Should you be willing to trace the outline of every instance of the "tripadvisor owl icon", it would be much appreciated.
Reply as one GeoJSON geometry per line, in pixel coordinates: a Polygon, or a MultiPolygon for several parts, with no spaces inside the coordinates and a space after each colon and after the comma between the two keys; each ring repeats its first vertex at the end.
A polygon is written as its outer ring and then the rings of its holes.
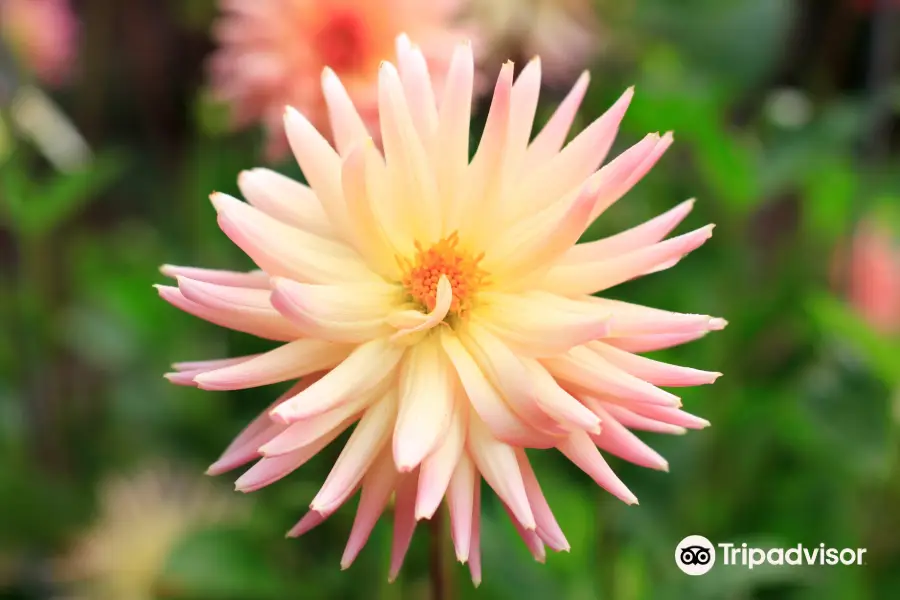
{"type": "Polygon", "coordinates": [[[696,576],[705,574],[714,566],[716,559],[715,548],[712,542],[703,536],[691,535],[682,540],[675,549],[675,561],[680,570],[689,575],[696,576]]]}

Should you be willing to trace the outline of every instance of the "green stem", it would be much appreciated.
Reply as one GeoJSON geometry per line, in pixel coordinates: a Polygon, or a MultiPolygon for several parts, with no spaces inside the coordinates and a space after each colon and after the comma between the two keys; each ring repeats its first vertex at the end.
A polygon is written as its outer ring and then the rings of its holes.
{"type": "Polygon", "coordinates": [[[446,550],[448,546],[445,512],[443,506],[438,511],[429,521],[430,544],[429,551],[429,577],[432,600],[451,600],[452,596],[451,584],[446,550]]]}

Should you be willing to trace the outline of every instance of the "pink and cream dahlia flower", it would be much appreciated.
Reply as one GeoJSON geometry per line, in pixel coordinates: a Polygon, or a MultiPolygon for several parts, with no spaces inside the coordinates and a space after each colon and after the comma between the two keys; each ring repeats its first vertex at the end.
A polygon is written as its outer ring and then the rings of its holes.
{"type": "Polygon", "coordinates": [[[362,0],[221,0],[222,16],[214,26],[214,35],[220,46],[210,65],[212,87],[217,97],[231,105],[235,127],[243,127],[258,120],[267,131],[269,159],[280,158],[288,149],[283,133],[282,116],[286,105],[297,107],[327,138],[338,133],[329,131],[329,110],[319,77],[326,67],[339,76],[359,114],[377,140],[379,63],[393,56],[394,41],[403,31],[421,44],[421,51],[431,68],[441,73],[445,71],[455,45],[465,34],[453,24],[461,0],[386,0],[379,2],[362,0]]]}
{"type": "Polygon", "coordinates": [[[78,27],[77,21],[67,0],[0,0],[0,33],[10,45],[24,67],[34,73],[43,83],[53,86],[62,84],[70,75],[75,58],[78,27]]]}
{"type": "Polygon", "coordinates": [[[210,390],[231,390],[299,380],[242,432],[209,471],[214,475],[256,461],[235,483],[246,493],[269,485],[297,469],[351,426],[354,430],[309,511],[289,533],[297,536],[324,521],[359,489],[362,496],[341,566],[351,564],[394,494],[394,538],[391,576],[398,572],[418,520],[431,518],[443,499],[448,503],[455,552],[480,582],[479,527],[481,479],[494,489],[535,558],[569,546],[543,495],[524,450],[556,448],[613,495],[632,505],[637,499],[611,470],[600,450],[647,467],[666,470],[667,463],[630,430],[680,433],[709,423],[680,410],[679,397],[660,388],[712,383],[720,374],[657,362],[639,354],[688,342],[724,326],[723,320],[704,315],[675,313],[590,295],[671,265],[710,238],[712,226],[663,240],[691,210],[691,201],[623,233],[591,243],[575,244],[590,223],[643,177],[673,140],[671,135],[650,134],[601,168],[633,93],[630,88],[604,115],[563,146],[588,81],[585,74],[533,142],[529,142],[539,92],[542,64],[533,59],[513,83],[513,64],[505,63],[498,78],[483,135],[471,163],[468,151],[474,68],[471,46],[458,45],[449,66],[444,93],[436,97],[423,53],[400,42],[397,67],[385,61],[379,68],[378,98],[383,151],[377,150],[336,74],[326,73],[324,87],[336,140],[335,150],[306,118],[290,107],[285,114],[286,137],[311,187],[261,168],[241,173],[238,183],[249,204],[217,192],[211,196],[221,228],[260,268],[247,274],[167,265],[162,272],[177,279],[177,287],[158,287],[163,298],[185,311],[219,325],[284,343],[260,355],[177,364],[169,380],[210,390]]]}

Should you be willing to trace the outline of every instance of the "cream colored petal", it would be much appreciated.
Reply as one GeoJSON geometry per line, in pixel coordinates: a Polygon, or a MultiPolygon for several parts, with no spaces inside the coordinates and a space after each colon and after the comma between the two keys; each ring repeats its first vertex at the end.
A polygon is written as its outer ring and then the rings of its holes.
{"type": "Polygon", "coordinates": [[[552,447],[555,443],[554,438],[538,431],[528,424],[512,410],[494,386],[489,381],[475,360],[459,340],[456,334],[450,330],[442,330],[441,335],[442,347],[453,364],[461,384],[472,407],[489,428],[494,437],[512,445],[535,447],[552,447]]]}
{"type": "Polygon", "coordinates": [[[397,290],[386,284],[355,284],[328,286],[300,283],[284,278],[273,278],[272,282],[274,290],[271,300],[273,307],[291,321],[307,336],[341,343],[363,343],[373,339],[388,336],[395,330],[385,322],[396,303],[397,290]]]}
{"type": "Polygon", "coordinates": [[[295,157],[311,187],[315,192],[335,231],[343,238],[347,235],[347,211],[341,188],[340,175],[340,157],[327,141],[303,115],[289,106],[284,113],[284,123],[288,141],[295,157]]]}
{"type": "Polygon", "coordinates": [[[432,335],[410,349],[401,368],[399,384],[399,408],[393,438],[393,453],[398,472],[408,472],[415,468],[437,447],[442,443],[451,423],[455,394],[450,367],[440,347],[439,336],[432,335]]]}
{"type": "Polygon", "coordinates": [[[464,563],[468,562],[470,549],[472,542],[474,510],[481,510],[474,506],[477,488],[481,483],[481,479],[468,452],[462,451],[450,481],[447,494],[447,502],[450,514],[451,528],[451,536],[458,561],[464,563]]]}
{"type": "Polygon", "coordinates": [[[558,448],[562,453],[587,474],[599,485],[627,504],[638,504],[637,499],[634,495],[616,475],[609,466],[586,432],[573,432],[558,448]]]}
{"type": "Polygon", "coordinates": [[[279,275],[313,283],[330,283],[354,281],[369,281],[377,279],[377,275],[369,269],[354,250],[342,244],[319,237],[286,225],[258,210],[227,195],[216,193],[210,197],[218,213],[218,221],[223,231],[269,275],[279,275]]]}
{"type": "Polygon", "coordinates": [[[569,249],[561,258],[560,263],[581,263],[589,261],[606,260],[662,241],[690,212],[694,204],[694,200],[688,200],[669,211],[659,216],[633,228],[612,236],[592,242],[578,244],[569,249]]]}
{"type": "Polygon", "coordinates": [[[431,519],[436,511],[447,490],[464,449],[468,426],[468,406],[467,399],[459,386],[454,384],[454,403],[449,426],[442,442],[421,464],[416,506],[416,520],[431,519]]]}
{"type": "Polygon", "coordinates": [[[559,105],[554,113],[529,146],[525,162],[525,173],[537,168],[557,154],[565,142],[585,94],[590,81],[590,74],[586,70],[580,76],[571,90],[559,105]]]}
{"type": "Polygon", "coordinates": [[[502,394],[509,406],[530,426],[550,436],[563,435],[565,431],[541,406],[537,398],[537,390],[521,360],[501,341],[486,328],[472,320],[467,325],[465,334],[459,338],[485,375],[502,394]]]}
{"type": "Polygon", "coordinates": [[[420,138],[431,156],[434,151],[434,146],[436,138],[438,125],[438,114],[436,100],[426,60],[420,48],[410,42],[406,34],[401,34],[396,41],[399,72],[412,119],[420,138]]]}
{"type": "Polygon", "coordinates": [[[367,541],[380,516],[384,511],[393,492],[398,476],[395,469],[392,454],[389,447],[385,447],[378,456],[363,478],[361,495],[355,519],[341,561],[341,570],[349,568],[367,541]]]}
{"type": "Polygon", "coordinates": [[[516,520],[527,530],[536,530],[535,520],[530,506],[514,449],[494,438],[485,424],[477,415],[471,415],[467,448],[480,473],[502,501],[509,507],[516,520]]]}
{"type": "Polygon", "coordinates": [[[524,359],[523,363],[529,371],[537,390],[538,402],[544,410],[569,430],[583,430],[596,434],[601,432],[601,420],[598,416],[569,393],[562,389],[551,374],[539,363],[532,359],[524,359]]]}
{"type": "Polygon", "coordinates": [[[273,309],[257,309],[233,305],[214,308],[194,302],[185,297],[181,290],[175,287],[156,285],[160,297],[182,311],[220,326],[266,339],[277,341],[292,341],[302,337],[302,333],[289,321],[273,309]]]}
{"type": "Polygon", "coordinates": [[[633,354],[600,342],[591,342],[586,346],[592,351],[596,353],[611,364],[636,377],[658,386],[680,387],[710,384],[723,374],[716,372],[711,372],[669,364],[633,354]]]}
{"type": "Polygon", "coordinates": [[[397,414],[397,393],[393,390],[370,406],[365,412],[338,458],[321,489],[310,505],[311,510],[324,513],[331,513],[344,503],[355,490],[362,478],[390,437],[391,427],[397,414]]]}
{"type": "Polygon", "coordinates": [[[424,145],[414,125],[400,79],[395,67],[384,61],[379,70],[379,112],[384,150],[392,192],[397,210],[405,211],[409,227],[408,235],[427,246],[437,241],[442,235],[442,215],[436,180],[424,145]]]}
{"type": "Polygon", "coordinates": [[[395,346],[384,339],[368,342],[356,348],[350,356],[307,390],[289,399],[272,411],[272,417],[291,423],[320,414],[344,404],[354,396],[375,390],[382,385],[386,385],[396,376],[394,372],[406,349],[395,346]]]}
{"type": "Polygon", "coordinates": [[[470,120],[474,75],[474,63],[471,44],[467,42],[457,45],[452,57],[444,86],[444,90],[439,110],[439,119],[436,146],[442,149],[441,158],[435,165],[446,233],[458,230],[464,219],[468,219],[469,215],[455,208],[464,202],[465,181],[469,158],[469,144],[470,120]]]}
{"type": "Polygon", "coordinates": [[[563,304],[546,299],[549,294],[536,293],[512,294],[497,292],[484,292],[479,297],[479,306],[473,311],[472,318],[491,330],[505,343],[524,356],[539,357],[551,357],[564,352],[575,346],[604,337],[609,333],[611,313],[604,314],[601,310],[574,312],[563,304]]]}
{"type": "Polygon", "coordinates": [[[686,255],[699,247],[712,236],[713,224],[691,232],[609,259],[592,262],[558,264],[550,269],[540,280],[539,287],[563,295],[590,294],[607,289],[641,276],[663,264],[671,266],[686,255]]]}
{"type": "Polygon", "coordinates": [[[322,73],[322,86],[323,94],[327,107],[333,136],[340,155],[345,156],[353,146],[363,141],[370,136],[366,127],[341,81],[331,68],[325,67],[322,73]]]}
{"type": "Polygon", "coordinates": [[[302,339],[284,345],[244,362],[197,375],[194,380],[198,387],[207,390],[228,390],[243,389],[262,386],[298,378],[320,371],[330,369],[346,358],[353,347],[319,340],[302,339]]]}
{"type": "Polygon", "coordinates": [[[510,121],[510,108],[513,74],[513,62],[507,62],[501,67],[482,137],[465,177],[466,188],[456,199],[450,221],[459,226],[459,237],[462,244],[479,248],[484,247],[484,241],[497,233],[494,227],[502,208],[498,200],[502,195],[502,172],[510,121]]]}
{"type": "Polygon", "coordinates": [[[401,274],[396,258],[397,252],[375,213],[375,202],[371,195],[373,191],[368,186],[368,171],[379,168],[380,156],[371,139],[367,138],[348,152],[342,166],[342,183],[348,210],[348,225],[351,236],[350,240],[373,270],[390,279],[400,280],[401,274]]]}
{"type": "Polygon", "coordinates": [[[676,396],[658,388],[614,366],[586,348],[578,347],[558,357],[540,360],[541,364],[559,380],[572,384],[588,391],[603,395],[612,395],[635,402],[676,407],[680,406],[680,399],[676,396]]]}
{"type": "Polygon", "coordinates": [[[272,217],[288,225],[324,238],[335,239],[337,235],[314,192],[310,188],[279,173],[263,168],[257,168],[241,172],[238,178],[238,185],[247,202],[272,217]]]}
{"type": "Polygon", "coordinates": [[[160,272],[168,277],[175,278],[181,276],[189,279],[226,286],[261,289],[269,289],[269,277],[264,271],[238,272],[185,266],[167,265],[160,266],[160,272]]]}
{"type": "Polygon", "coordinates": [[[515,215],[529,215],[554,202],[582,186],[586,178],[596,171],[605,159],[617,134],[618,128],[633,95],[633,88],[629,88],[613,106],[578,135],[558,154],[532,172],[525,174],[513,193],[518,199],[518,210],[515,215]]]}

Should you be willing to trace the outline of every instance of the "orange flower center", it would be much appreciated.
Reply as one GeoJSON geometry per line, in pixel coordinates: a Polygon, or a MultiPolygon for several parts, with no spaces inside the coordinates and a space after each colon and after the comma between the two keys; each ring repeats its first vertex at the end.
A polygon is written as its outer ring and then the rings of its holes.
{"type": "Polygon", "coordinates": [[[487,284],[487,273],[478,266],[484,254],[473,257],[469,252],[459,248],[457,232],[440,240],[429,248],[425,250],[418,241],[415,245],[417,252],[413,261],[403,258],[397,259],[406,274],[402,281],[411,297],[425,306],[430,313],[436,306],[438,282],[443,274],[450,282],[453,296],[450,311],[458,314],[470,308],[473,297],[479,287],[487,284]]]}
{"type": "Polygon", "coordinates": [[[366,63],[367,26],[362,15],[352,9],[336,9],[327,16],[315,36],[314,43],[319,58],[323,65],[331,68],[338,74],[352,72],[358,70],[366,63]]]}

